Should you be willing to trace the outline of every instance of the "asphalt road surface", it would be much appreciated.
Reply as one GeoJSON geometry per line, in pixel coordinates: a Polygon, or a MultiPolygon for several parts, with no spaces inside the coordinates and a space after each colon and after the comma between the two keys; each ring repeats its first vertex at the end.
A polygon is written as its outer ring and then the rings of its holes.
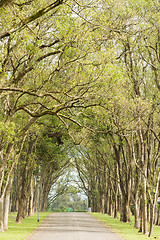
{"type": "Polygon", "coordinates": [[[122,240],[122,239],[119,235],[114,233],[107,227],[102,223],[101,223],[93,216],[87,213],[77,213],[70,212],[66,213],[53,213],[48,216],[45,220],[27,239],[28,240],[122,240]]]}

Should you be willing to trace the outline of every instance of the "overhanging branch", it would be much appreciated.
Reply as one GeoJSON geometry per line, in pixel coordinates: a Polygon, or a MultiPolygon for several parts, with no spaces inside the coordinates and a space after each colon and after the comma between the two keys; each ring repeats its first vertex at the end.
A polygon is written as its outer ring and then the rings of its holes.
{"type": "MultiPolygon", "coordinates": [[[[13,28],[7,31],[0,34],[0,40],[4,38],[5,37],[9,36],[13,33],[25,26],[27,24],[32,22],[41,17],[47,13],[63,3],[65,1],[63,0],[58,0],[53,3],[45,7],[38,11],[34,14],[24,19],[20,22],[13,28]]],[[[0,7],[4,7],[2,6],[6,3],[8,3],[11,1],[9,0],[1,0],[0,3],[0,7]]]]}

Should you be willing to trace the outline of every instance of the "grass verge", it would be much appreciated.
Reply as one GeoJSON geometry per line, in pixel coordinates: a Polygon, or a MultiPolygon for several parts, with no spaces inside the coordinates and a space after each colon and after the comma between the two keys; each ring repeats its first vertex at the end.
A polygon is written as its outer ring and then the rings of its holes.
{"type": "Polygon", "coordinates": [[[154,226],[153,230],[153,234],[151,238],[147,238],[149,237],[141,233],[138,233],[138,230],[134,228],[134,219],[135,218],[131,217],[131,223],[124,223],[119,220],[120,219],[115,219],[105,214],[95,213],[90,213],[94,216],[99,220],[101,221],[123,237],[123,239],[128,240],[139,240],[154,239],[160,240],[160,226],[154,226]]]}
{"type": "Polygon", "coordinates": [[[49,215],[49,212],[45,212],[43,213],[39,213],[39,216],[40,222],[37,221],[37,214],[35,214],[32,216],[22,220],[22,223],[20,224],[15,223],[16,217],[16,213],[11,213],[9,216],[8,226],[8,230],[5,230],[5,232],[0,232],[0,240],[25,240],[25,239],[33,230],[37,228],[42,221],[49,215]]]}

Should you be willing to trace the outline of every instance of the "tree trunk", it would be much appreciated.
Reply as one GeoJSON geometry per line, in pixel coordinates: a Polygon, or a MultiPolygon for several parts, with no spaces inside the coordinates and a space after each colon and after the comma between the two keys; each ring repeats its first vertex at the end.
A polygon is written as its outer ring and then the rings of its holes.
{"type": "Polygon", "coordinates": [[[128,195],[124,193],[123,192],[122,199],[121,214],[120,220],[124,222],[130,222],[130,209],[128,195]]]}
{"type": "Polygon", "coordinates": [[[19,198],[18,205],[18,211],[17,215],[16,220],[17,223],[21,223],[21,222],[24,217],[24,212],[26,208],[26,193],[24,191],[26,190],[22,190],[21,197],[19,198]]]}
{"type": "Polygon", "coordinates": [[[146,140],[144,136],[144,134],[140,125],[139,134],[140,141],[141,147],[141,159],[142,169],[143,173],[141,177],[142,183],[142,209],[143,213],[142,214],[143,220],[143,224],[142,233],[144,234],[148,234],[148,230],[147,213],[147,193],[146,195],[147,189],[147,148],[146,144],[144,140],[146,140]]]}
{"type": "Polygon", "coordinates": [[[114,218],[118,219],[118,209],[117,211],[118,207],[117,204],[118,206],[117,196],[117,192],[116,192],[114,204],[114,218]]]}
{"type": "Polygon", "coordinates": [[[0,201],[0,232],[4,232],[4,219],[3,216],[4,218],[3,213],[3,206],[4,200],[1,196],[0,201]]]}
{"type": "Polygon", "coordinates": [[[41,181],[39,188],[40,187],[39,191],[40,189],[39,204],[39,208],[41,212],[45,212],[47,207],[48,201],[48,196],[50,189],[52,185],[51,183],[51,179],[49,177],[47,180],[47,177],[43,177],[41,181]]]}
{"type": "Polygon", "coordinates": [[[36,212],[37,212],[37,207],[38,193],[38,186],[37,182],[35,183],[34,181],[34,192],[33,205],[33,211],[36,212]]]}
{"type": "Polygon", "coordinates": [[[151,217],[150,222],[150,226],[149,237],[153,236],[152,235],[153,230],[153,226],[155,214],[156,205],[157,205],[158,192],[160,179],[160,173],[159,171],[157,182],[156,190],[154,199],[151,203],[150,205],[151,211],[150,209],[151,214],[150,219],[151,217]]]}
{"type": "Polygon", "coordinates": [[[10,201],[10,194],[12,186],[13,178],[12,178],[9,183],[6,190],[4,200],[4,229],[8,229],[8,217],[9,213],[10,201]]]}
{"type": "Polygon", "coordinates": [[[27,166],[28,165],[26,165],[21,173],[21,180],[19,184],[19,188],[18,201],[18,211],[16,221],[17,223],[21,223],[22,219],[26,217],[27,213],[27,203],[29,195],[28,192],[29,188],[28,190],[28,184],[30,187],[30,183],[27,178],[27,169],[26,171],[27,166]]]}
{"type": "Polygon", "coordinates": [[[160,205],[159,203],[158,210],[158,214],[157,221],[157,225],[160,226],[160,205]]]}
{"type": "Polygon", "coordinates": [[[140,212],[140,225],[139,232],[141,232],[142,234],[143,224],[143,215],[142,217],[143,210],[142,199],[140,199],[140,210],[139,208],[140,212]]]}
{"type": "Polygon", "coordinates": [[[111,216],[113,215],[112,200],[112,191],[110,188],[109,193],[110,191],[109,198],[109,204],[108,215],[111,216]]]}
{"type": "Polygon", "coordinates": [[[92,194],[88,193],[88,209],[92,208],[91,207],[91,195],[92,194]]]}
{"type": "Polygon", "coordinates": [[[147,205],[146,201],[147,203],[146,190],[146,181],[144,181],[144,184],[142,192],[142,197],[143,211],[142,215],[143,217],[143,226],[142,233],[144,234],[148,234],[148,229],[147,214],[147,205]]]}
{"type": "Polygon", "coordinates": [[[109,188],[107,187],[106,201],[106,212],[104,213],[109,214],[109,200],[110,202],[109,193],[109,188]]]}
{"type": "Polygon", "coordinates": [[[143,220],[143,226],[142,233],[144,234],[148,234],[148,229],[147,214],[147,200],[146,191],[146,187],[147,181],[146,183],[146,179],[143,175],[143,180],[142,193],[142,197],[143,213],[142,212],[143,220]]]}
{"type": "Polygon", "coordinates": [[[103,193],[101,197],[101,209],[100,211],[103,215],[105,212],[105,194],[103,193]]]}
{"type": "Polygon", "coordinates": [[[115,168],[114,174],[116,174],[114,176],[116,180],[115,179],[115,183],[113,183],[114,185],[114,196],[115,194],[114,199],[114,218],[116,218],[117,220],[118,216],[118,184],[117,180],[118,176],[118,169],[117,164],[116,162],[114,166],[115,168]]]}
{"type": "Polygon", "coordinates": [[[135,222],[134,227],[137,229],[139,229],[140,226],[139,221],[139,212],[138,197],[138,192],[136,192],[134,206],[134,212],[135,222]]]}
{"type": "Polygon", "coordinates": [[[155,214],[154,221],[153,219],[155,226],[157,224],[158,214],[158,205],[156,203],[155,210],[155,214]]]}
{"type": "Polygon", "coordinates": [[[17,223],[21,223],[22,219],[26,217],[28,214],[28,200],[30,196],[29,194],[31,190],[32,173],[34,164],[30,157],[31,151],[32,153],[32,148],[35,141],[35,139],[32,139],[32,135],[30,135],[28,136],[27,147],[27,152],[24,157],[23,154],[21,157],[24,163],[20,164],[21,175],[21,179],[19,189],[20,192],[18,202],[18,212],[16,220],[17,223]]]}
{"type": "Polygon", "coordinates": [[[13,186],[11,198],[11,212],[17,212],[18,210],[18,198],[17,200],[18,192],[18,182],[16,172],[15,170],[14,175],[13,186]]]}
{"type": "Polygon", "coordinates": [[[150,228],[149,235],[147,236],[151,237],[152,235],[153,230],[153,226],[154,212],[153,214],[154,210],[153,203],[150,203],[150,228]]]}
{"type": "Polygon", "coordinates": [[[29,201],[28,212],[28,216],[31,216],[34,212],[34,208],[33,207],[34,203],[33,205],[34,197],[34,188],[33,184],[34,184],[33,176],[32,175],[31,181],[30,192],[29,201]]]}

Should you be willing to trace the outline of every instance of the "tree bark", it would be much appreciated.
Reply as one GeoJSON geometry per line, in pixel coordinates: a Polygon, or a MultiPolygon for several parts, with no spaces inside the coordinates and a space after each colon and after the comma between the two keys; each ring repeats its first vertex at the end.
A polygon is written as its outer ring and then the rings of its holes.
{"type": "Polygon", "coordinates": [[[156,206],[157,202],[158,194],[159,185],[160,179],[160,173],[159,171],[158,176],[157,183],[155,195],[154,199],[151,203],[150,206],[151,208],[150,213],[151,211],[150,222],[150,226],[149,237],[151,237],[152,236],[153,228],[154,219],[156,206]]]}
{"type": "Polygon", "coordinates": [[[138,201],[139,201],[138,197],[138,193],[137,191],[135,196],[134,203],[134,214],[135,220],[134,227],[137,229],[139,229],[140,225],[139,220],[139,206],[138,201]]]}
{"type": "Polygon", "coordinates": [[[124,222],[130,222],[130,207],[129,202],[128,195],[124,194],[122,196],[122,202],[121,211],[121,215],[120,220],[124,222]]]}
{"type": "Polygon", "coordinates": [[[4,228],[5,230],[8,229],[8,217],[9,213],[10,201],[10,195],[12,186],[13,178],[12,178],[9,183],[6,190],[4,200],[4,228]]]}
{"type": "Polygon", "coordinates": [[[158,214],[157,221],[157,225],[160,226],[160,205],[159,203],[158,210],[158,214]]]}
{"type": "Polygon", "coordinates": [[[34,188],[33,184],[34,184],[33,176],[32,175],[30,189],[30,193],[28,207],[28,216],[31,216],[34,212],[34,207],[33,209],[34,202],[33,204],[34,198],[34,188]]]}
{"type": "Polygon", "coordinates": [[[143,212],[142,214],[143,218],[143,226],[142,233],[144,234],[148,234],[148,229],[147,214],[147,202],[146,189],[147,181],[146,183],[146,179],[143,175],[143,180],[142,185],[143,183],[142,190],[142,196],[143,212]]]}
{"type": "Polygon", "coordinates": [[[31,185],[32,175],[33,167],[33,163],[30,159],[30,155],[32,151],[33,143],[34,145],[35,140],[32,140],[32,135],[31,138],[29,137],[27,149],[27,152],[25,156],[21,156],[23,161],[26,163],[24,164],[23,162],[22,167],[20,164],[20,179],[21,181],[19,183],[19,192],[20,190],[18,201],[18,211],[16,221],[17,223],[21,223],[22,219],[26,217],[28,213],[28,208],[27,204],[28,202],[31,185]]]}
{"type": "Polygon", "coordinates": [[[109,205],[108,214],[109,216],[113,216],[113,212],[112,199],[113,195],[112,197],[112,191],[110,188],[109,193],[110,191],[109,196],[109,205]]]}
{"type": "Polygon", "coordinates": [[[4,217],[3,213],[4,209],[3,211],[4,205],[3,207],[4,202],[4,198],[2,196],[0,199],[0,231],[3,232],[4,232],[4,217]]]}
{"type": "Polygon", "coordinates": [[[27,186],[25,178],[23,176],[22,184],[22,188],[19,195],[18,202],[18,211],[17,215],[16,220],[17,223],[21,223],[21,222],[24,217],[24,215],[26,208],[27,192],[27,186]]]}
{"type": "Polygon", "coordinates": [[[141,128],[141,126],[139,126],[139,134],[141,149],[141,156],[142,172],[141,178],[142,182],[142,210],[143,224],[142,233],[144,234],[148,234],[148,230],[147,213],[147,151],[146,144],[144,140],[145,139],[144,134],[141,128]]]}

